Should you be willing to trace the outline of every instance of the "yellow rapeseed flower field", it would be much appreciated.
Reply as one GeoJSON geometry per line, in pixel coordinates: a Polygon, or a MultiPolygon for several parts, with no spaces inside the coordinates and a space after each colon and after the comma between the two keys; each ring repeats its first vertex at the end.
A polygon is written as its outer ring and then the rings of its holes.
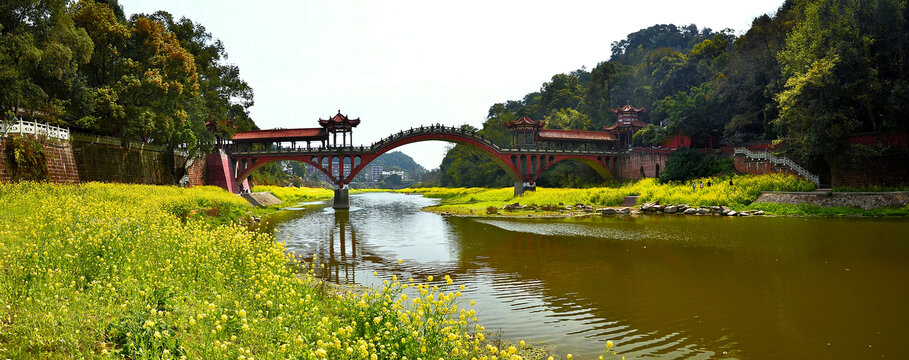
{"type": "Polygon", "coordinates": [[[275,196],[286,203],[291,202],[297,202],[319,200],[331,198],[334,194],[332,190],[321,188],[295,187],[265,186],[255,186],[250,190],[253,192],[270,192],[275,196]]]}
{"type": "Polygon", "coordinates": [[[460,288],[446,277],[446,284],[386,281],[382,288],[356,293],[328,294],[313,274],[319,260],[286,253],[283,245],[269,235],[252,232],[237,224],[215,225],[198,217],[180,216],[202,210],[220,209],[225,213],[248,206],[243,199],[214,187],[183,188],[158,186],[89,183],[80,185],[24,183],[0,185],[0,359],[73,359],[80,358],[195,359],[521,359],[512,349],[487,350],[483,327],[475,323],[477,314],[471,305],[460,305],[460,288]]]}
{"type": "Polygon", "coordinates": [[[518,202],[523,205],[534,205],[581,204],[597,206],[619,206],[625,197],[635,195],[639,196],[638,203],[658,201],[664,204],[687,204],[691,206],[703,206],[724,205],[736,209],[741,209],[755,200],[762,191],[814,191],[814,184],[795,176],[777,173],[764,175],[743,175],[728,177],[694,179],[695,184],[711,182],[711,186],[693,189],[690,182],[661,184],[654,178],[643,179],[620,186],[582,189],[538,188],[515,198],[512,188],[493,189],[481,188],[422,188],[395,190],[399,192],[417,192],[429,197],[441,199],[441,204],[433,209],[436,211],[463,214],[485,214],[487,207],[500,207],[509,203],[518,202]]]}

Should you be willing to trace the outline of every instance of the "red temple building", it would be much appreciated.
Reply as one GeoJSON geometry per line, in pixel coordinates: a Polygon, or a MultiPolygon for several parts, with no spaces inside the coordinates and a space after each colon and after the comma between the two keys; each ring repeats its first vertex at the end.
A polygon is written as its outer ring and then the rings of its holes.
{"type": "Polygon", "coordinates": [[[639,119],[640,114],[646,112],[646,108],[636,108],[631,105],[629,101],[625,106],[618,108],[610,109],[611,112],[617,116],[617,120],[615,124],[602,128],[606,131],[611,134],[618,140],[621,147],[630,147],[632,144],[632,138],[633,134],[642,128],[646,127],[648,124],[639,119]]]}

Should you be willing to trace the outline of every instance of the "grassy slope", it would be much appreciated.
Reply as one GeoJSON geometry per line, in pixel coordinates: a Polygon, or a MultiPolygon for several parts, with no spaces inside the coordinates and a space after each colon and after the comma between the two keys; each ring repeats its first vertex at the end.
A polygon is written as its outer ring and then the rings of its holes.
{"type": "Polygon", "coordinates": [[[214,225],[195,216],[178,217],[218,208],[225,215],[248,207],[242,199],[218,189],[208,187],[188,189],[156,186],[99,184],[61,185],[24,183],[0,185],[0,291],[0,358],[41,358],[54,359],[128,357],[134,359],[154,358],[239,359],[328,358],[332,359],[416,357],[431,358],[468,359],[484,351],[471,307],[455,308],[459,290],[437,279],[440,289],[417,285],[421,301],[401,298],[401,289],[412,285],[389,281],[385,287],[357,295],[326,296],[325,289],[293,254],[285,254],[283,245],[267,235],[250,232],[238,225],[214,225]]]}

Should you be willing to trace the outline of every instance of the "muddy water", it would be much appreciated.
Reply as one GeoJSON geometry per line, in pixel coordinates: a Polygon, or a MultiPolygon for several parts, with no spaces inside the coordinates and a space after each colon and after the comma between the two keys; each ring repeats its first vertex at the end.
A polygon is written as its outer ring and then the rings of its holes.
{"type": "Polygon", "coordinates": [[[274,228],[279,238],[286,241],[289,250],[308,255],[315,253],[328,262],[322,277],[341,283],[374,284],[395,274],[403,278],[450,274],[457,284],[466,284],[465,298],[476,300],[481,323],[490,331],[500,331],[503,338],[542,340],[562,354],[569,353],[593,359],[607,340],[614,340],[620,353],[635,358],[906,358],[909,341],[909,221],[902,219],[805,218],[656,216],[570,219],[478,219],[446,218],[419,210],[435,201],[420,196],[378,193],[352,196],[350,212],[336,212],[322,204],[294,213],[274,228]]]}

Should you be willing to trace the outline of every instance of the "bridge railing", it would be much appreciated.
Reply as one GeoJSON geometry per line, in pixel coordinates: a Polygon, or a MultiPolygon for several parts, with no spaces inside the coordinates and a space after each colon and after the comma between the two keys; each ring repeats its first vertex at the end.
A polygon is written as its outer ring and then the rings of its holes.
{"type": "Polygon", "coordinates": [[[501,150],[499,146],[479,135],[477,131],[465,129],[455,126],[432,125],[428,126],[422,126],[399,131],[398,133],[393,134],[374,143],[369,147],[373,150],[378,150],[403,138],[414,136],[429,134],[435,135],[444,134],[458,135],[472,138],[476,141],[480,142],[489,147],[499,151],[501,150]]]}

